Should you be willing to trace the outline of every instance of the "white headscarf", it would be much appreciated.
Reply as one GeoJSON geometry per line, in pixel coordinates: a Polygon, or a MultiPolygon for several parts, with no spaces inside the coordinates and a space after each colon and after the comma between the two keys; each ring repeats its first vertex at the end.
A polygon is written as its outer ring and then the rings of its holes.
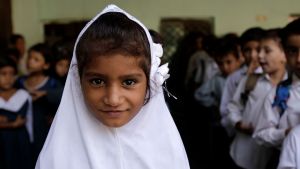
{"type": "Polygon", "coordinates": [[[168,69],[167,65],[159,66],[162,53],[162,48],[159,44],[154,44],[150,35],[145,26],[132,16],[114,5],[109,5],[99,14],[90,21],[81,32],[78,37],[74,48],[72,60],[60,105],[36,165],[36,169],[189,169],[186,153],[179,134],[164,100],[162,85],[164,81],[168,76],[168,69]],[[130,122],[119,128],[111,128],[104,125],[95,118],[88,110],[84,102],[77,68],[76,47],[79,40],[83,34],[98,17],[107,12],[120,12],[126,15],[130,19],[138,23],[145,30],[150,44],[151,52],[151,74],[150,72],[151,99],[130,122]]]}

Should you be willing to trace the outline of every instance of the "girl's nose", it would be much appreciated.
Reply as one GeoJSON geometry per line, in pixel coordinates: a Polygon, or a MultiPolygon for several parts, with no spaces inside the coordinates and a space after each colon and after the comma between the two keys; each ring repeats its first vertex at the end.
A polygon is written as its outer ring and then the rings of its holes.
{"type": "Polygon", "coordinates": [[[106,90],[106,94],[104,98],[104,103],[107,105],[115,107],[121,104],[122,100],[121,89],[118,88],[120,87],[114,86],[108,86],[106,90]]]}

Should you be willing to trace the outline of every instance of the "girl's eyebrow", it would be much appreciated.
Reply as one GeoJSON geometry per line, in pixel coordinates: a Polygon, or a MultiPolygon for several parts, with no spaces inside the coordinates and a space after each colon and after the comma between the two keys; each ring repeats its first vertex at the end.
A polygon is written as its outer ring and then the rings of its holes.
{"type": "MultiPolygon", "coordinates": [[[[143,76],[143,74],[141,73],[133,73],[131,74],[125,74],[120,76],[120,78],[125,78],[123,79],[130,78],[139,78],[143,76]]],[[[108,76],[104,74],[93,72],[88,72],[84,73],[86,75],[84,76],[91,77],[93,76],[93,77],[97,76],[98,77],[107,78],[108,76]]]]}

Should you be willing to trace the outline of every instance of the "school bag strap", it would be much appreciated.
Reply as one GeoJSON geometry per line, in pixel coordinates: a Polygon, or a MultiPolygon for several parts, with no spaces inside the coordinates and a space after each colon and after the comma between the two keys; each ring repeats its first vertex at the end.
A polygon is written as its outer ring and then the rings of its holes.
{"type": "Polygon", "coordinates": [[[259,78],[259,76],[260,78],[262,74],[253,73],[249,75],[246,80],[244,91],[245,92],[241,93],[241,97],[243,105],[247,105],[245,104],[247,103],[250,92],[254,89],[259,78]]]}

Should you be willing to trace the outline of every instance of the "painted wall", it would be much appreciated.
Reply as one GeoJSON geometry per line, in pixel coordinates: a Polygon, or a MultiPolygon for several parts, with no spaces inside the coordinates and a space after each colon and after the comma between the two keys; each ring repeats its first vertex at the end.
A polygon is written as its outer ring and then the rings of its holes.
{"type": "Polygon", "coordinates": [[[229,32],[235,32],[239,34],[249,27],[256,26],[260,26],[264,28],[281,27],[285,25],[288,21],[288,16],[292,13],[300,13],[300,0],[253,0],[249,1],[243,0],[150,0],[63,0],[12,0],[13,22],[13,31],[17,33],[22,33],[25,37],[27,41],[27,47],[37,42],[43,41],[43,24],[50,22],[66,22],[76,20],[90,19],[108,4],[113,3],[127,11],[142,21],[147,27],[155,30],[159,30],[159,22],[162,17],[182,17],[197,18],[214,16],[215,20],[215,34],[220,35],[229,32]]]}

